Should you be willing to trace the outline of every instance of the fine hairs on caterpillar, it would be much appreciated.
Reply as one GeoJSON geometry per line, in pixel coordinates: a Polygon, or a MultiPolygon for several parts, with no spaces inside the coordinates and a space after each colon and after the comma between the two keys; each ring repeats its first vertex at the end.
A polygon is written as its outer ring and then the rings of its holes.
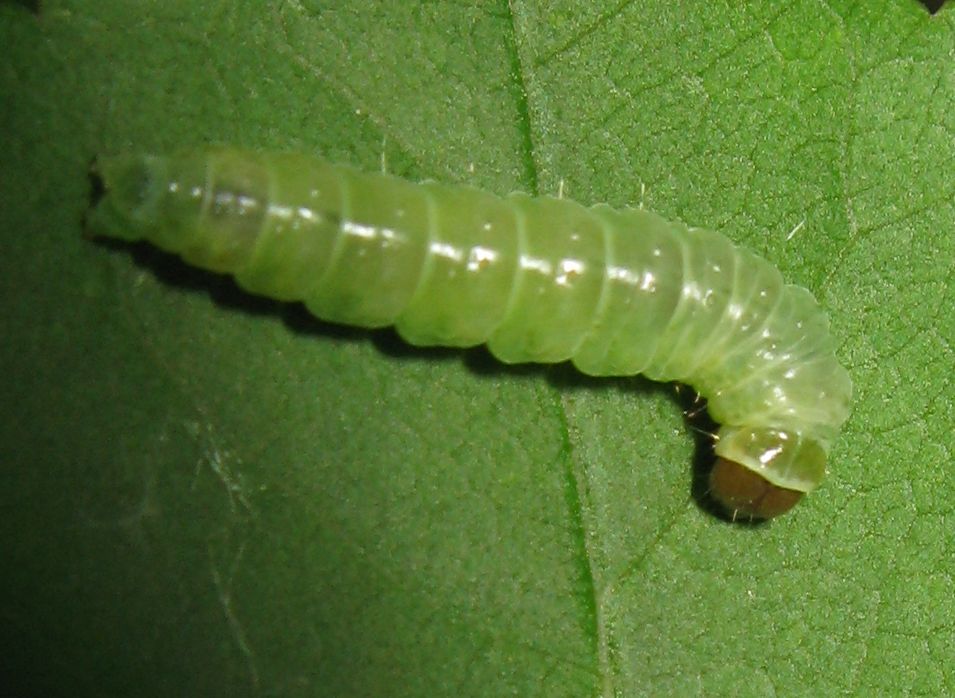
{"type": "Polygon", "coordinates": [[[569,200],[512,193],[502,198],[470,187],[408,182],[385,174],[368,174],[305,156],[212,148],[168,156],[126,155],[100,158],[94,169],[105,190],[87,220],[92,233],[131,241],[144,239],[198,267],[231,274],[246,291],[286,301],[301,301],[320,319],[368,328],[391,326],[410,344],[470,347],[484,343],[503,363],[570,361],[583,373],[600,377],[643,374],[653,380],[685,382],[707,399],[710,416],[719,423],[710,492],[734,519],[767,519],[786,511],[823,480],[828,450],[848,415],[851,390],[849,375],[836,358],[826,316],[806,289],[786,284],[772,265],[714,232],[673,223],[642,209],[581,205],[569,200]]]}

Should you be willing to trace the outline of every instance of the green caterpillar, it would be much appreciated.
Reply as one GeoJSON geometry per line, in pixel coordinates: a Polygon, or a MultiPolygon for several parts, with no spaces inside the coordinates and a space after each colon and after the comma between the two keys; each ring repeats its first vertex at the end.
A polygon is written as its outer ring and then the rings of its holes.
{"type": "Polygon", "coordinates": [[[568,200],[514,193],[502,198],[473,188],[432,183],[416,184],[382,174],[368,174],[300,155],[259,153],[220,148],[163,156],[128,155],[100,158],[95,168],[105,190],[87,221],[93,233],[129,240],[146,240],[202,268],[231,274],[247,291],[287,301],[301,301],[320,319],[370,328],[393,325],[410,344],[467,347],[486,343],[495,356],[506,363],[571,361],[584,374],[599,376],[644,374],[653,380],[686,382],[708,399],[708,411],[721,424],[710,482],[712,495],[735,517],[766,519],[786,511],[823,480],[828,450],[848,414],[852,383],[835,356],[826,317],[807,289],[785,284],[775,267],[714,232],[673,223],[643,209],[584,206],[568,200]]]}

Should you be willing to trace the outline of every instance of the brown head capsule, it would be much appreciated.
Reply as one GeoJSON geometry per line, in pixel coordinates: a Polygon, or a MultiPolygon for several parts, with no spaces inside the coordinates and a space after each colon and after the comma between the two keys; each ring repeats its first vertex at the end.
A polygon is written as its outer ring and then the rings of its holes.
{"type": "Polygon", "coordinates": [[[763,520],[772,518],[788,511],[800,501],[805,493],[772,484],[761,475],[733,461],[718,457],[710,474],[710,492],[714,499],[732,516],[733,520],[763,520]]]}

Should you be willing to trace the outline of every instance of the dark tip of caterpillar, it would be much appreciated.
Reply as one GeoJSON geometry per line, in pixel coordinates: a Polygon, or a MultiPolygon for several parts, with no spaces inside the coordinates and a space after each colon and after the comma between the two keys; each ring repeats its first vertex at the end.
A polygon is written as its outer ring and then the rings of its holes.
{"type": "Polygon", "coordinates": [[[94,157],[89,163],[88,176],[92,187],[91,196],[91,204],[95,205],[105,196],[107,189],[104,178],[100,171],[99,163],[99,159],[94,157]]]}
{"type": "Polygon", "coordinates": [[[88,238],[112,237],[124,240],[137,240],[143,237],[143,219],[149,220],[150,209],[156,198],[156,179],[151,160],[142,156],[123,155],[111,157],[99,157],[93,160],[89,169],[91,188],[90,206],[84,218],[84,233],[88,238]]]}
{"type": "Polygon", "coordinates": [[[710,474],[710,495],[731,517],[733,521],[742,520],[754,521],[770,519],[788,511],[800,501],[805,493],[772,484],[759,474],[734,461],[718,457],[710,474]]]}
{"type": "Polygon", "coordinates": [[[95,218],[91,216],[92,212],[106,196],[107,188],[104,180],[98,169],[97,160],[95,157],[90,162],[87,171],[87,175],[90,187],[89,206],[84,212],[82,219],[82,228],[84,238],[92,240],[102,237],[102,232],[96,229],[95,218]]]}

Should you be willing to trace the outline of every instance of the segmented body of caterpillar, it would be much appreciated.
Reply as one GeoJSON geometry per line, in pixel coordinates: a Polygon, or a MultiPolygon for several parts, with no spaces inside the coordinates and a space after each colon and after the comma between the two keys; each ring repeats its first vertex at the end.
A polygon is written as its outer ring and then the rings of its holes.
{"type": "Polygon", "coordinates": [[[301,155],[257,153],[221,148],[163,157],[127,155],[99,159],[96,169],[106,192],[88,218],[92,232],[128,240],[145,239],[199,267],[232,274],[247,291],[287,301],[301,301],[320,319],[371,328],[393,325],[410,344],[468,347],[484,343],[504,363],[571,361],[583,373],[598,376],[643,374],[654,380],[686,382],[707,398],[710,415],[721,424],[715,449],[718,458],[710,479],[713,495],[736,517],[769,518],[787,510],[823,479],[828,448],[848,414],[852,382],[835,357],[827,319],[807,289],[785,284],[776,268],[717,233],[673,223],[645,210],[597,205],[587,208],[569,200],[516,194],[500,197],[469,187],[410,182],[380,174],[368,174],[301,155]]]}

